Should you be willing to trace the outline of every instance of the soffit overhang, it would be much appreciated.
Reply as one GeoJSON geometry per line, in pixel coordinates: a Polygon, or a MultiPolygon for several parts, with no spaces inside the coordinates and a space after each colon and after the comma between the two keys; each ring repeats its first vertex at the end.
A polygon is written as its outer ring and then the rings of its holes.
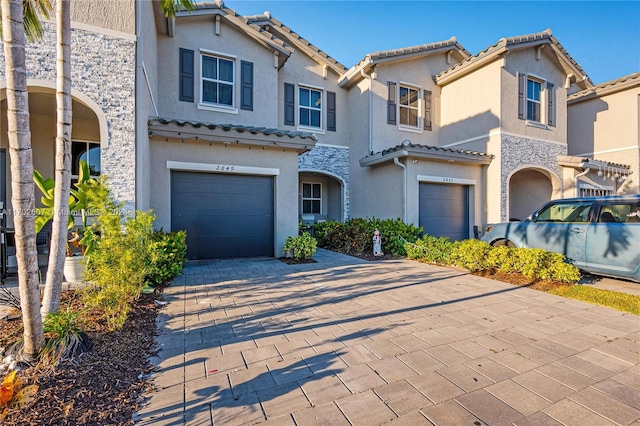
{"type": "Polygon", "coordinates": [[[211,144],[218,143],[226,145],[243,145],[296,150],[299,154],[311,150],[317,142],[316,136],[309,132],[290,131],[273,128],[227,124],[207,123],[176,119],[150,118],[148,122],[148,130],[150,138],[154,136],[167,139],[200,141],[211,144]]]}
{"type": "Polygon", "coordinates": [[[493,155],[474,151],[460,150],[425,145],[415,144],[406,141],[401,144],[391,148],[378,152],[369,155],[360,159],[359,162],[361,167],[367,167],[392,161],[396,158],[408,157],[433,161],[463,164],[484,165],[488,165],[494,157],[493,155]]]}

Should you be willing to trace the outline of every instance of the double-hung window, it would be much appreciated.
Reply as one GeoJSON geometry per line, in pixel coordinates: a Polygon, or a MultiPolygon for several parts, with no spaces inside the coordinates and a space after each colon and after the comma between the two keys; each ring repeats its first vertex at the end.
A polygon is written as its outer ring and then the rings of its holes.
{"type": "Polygon", "coordinates": [[[528,78],[527,81],[527,109],[526,107],[527,120],[538,122],[542,121],[541,115],[542,109],[541,95],[542,91],[542,82],[528,78]]]}
{"type": "Polygon", "coordinates": [[[321,214],[321,183],[303,183],[303,193],[302,198],[303,210],[303,214],[321,214]]]}
{"type": "Polygon", "coordinates": [[[400,85],[399,90],[399,120],[401,125],[419,128],[420,112],[420,92],[417,88],[413,88],[408,86],[400,85]]]}
{"type": "Polygon", "coordinates": [[[234,107],[234,62],[232,59],[210,55],[201,55],[202,93],[202,103],[228,107],[234,107]]]}
{"type": "Polygon", "coordinates": [[[305,87],[299,87],[299,125],[305,127],[322,128],[322,91],[316,89],[305,87]]]}

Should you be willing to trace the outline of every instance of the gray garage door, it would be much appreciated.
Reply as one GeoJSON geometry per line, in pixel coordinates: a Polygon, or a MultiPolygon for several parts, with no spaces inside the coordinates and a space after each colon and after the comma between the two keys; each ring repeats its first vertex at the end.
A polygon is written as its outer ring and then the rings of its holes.
{"type": "Polygon", "coordinates": [[[425,233],[435,236],[446,236],[454,240],[461,240],[469,238],[469,231],[468,186],[447,184],[420,183],[419,192],[419,225],[423,227],[425,233]]]}
{"type": "Polygon", "coordinates": [[[265,256],[274,256],[274,182],[272,176],[254,176],[213,174],[175,171],[171,173],[171,230],[187,230],[187,259],[208,259],[265,256]]]}

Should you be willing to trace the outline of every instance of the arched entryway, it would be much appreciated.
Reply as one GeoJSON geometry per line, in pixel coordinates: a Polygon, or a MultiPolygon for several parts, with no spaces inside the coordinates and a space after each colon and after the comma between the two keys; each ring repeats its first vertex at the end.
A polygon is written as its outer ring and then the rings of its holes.
{"type": "Polygon", "coordinates": [[[312,217],[315,222],[322,220],[328,220],[343,221],[345,218],[345,204],[344,183],[341,179],[326,172],[311,170],[299,171],[299,217],[307,221],[312,217]]]}
{"type": "MultiPolygon", "coordinates": [[[[53,177],[55,164],[56,112],[55,83],[46,82],[42,85],[28,86],[31,141],[34,168],[46,177],[53,177]]],[[[101,148],[107,134],[105,116],[98,106],[85,95],[77,93],[72,98],[72,180],[77,178],[80,160],[84,160],[89,163],[91,174],[96,176],[101,173],[101,148]]],[[[0,200],[8,213],[4,217],[3,227],[10,233],[13,225],[12,203],[10,163],[7,129],[7,108],[6,91],[0,82],[0,129],[5,130],[0,133],[0,200]]],[[[40,265],[46,264],[50,224],[39,233],[37,239],[40,265]]],[[[11,266],[12,247],[7,247],[8,264],[11,266]]],[[[40,193],[36,192],[36,208],[40,205],[40,193]]]]}
{"type": "Polygon", "coordinates": [[[558,178],[547,170],[532,168],[526,168],[517,171],[512,174],[509,180],[509,209],[508,214],[509,220],[524,220],[543,204],[553,198],[559,184],[558,178]]]}

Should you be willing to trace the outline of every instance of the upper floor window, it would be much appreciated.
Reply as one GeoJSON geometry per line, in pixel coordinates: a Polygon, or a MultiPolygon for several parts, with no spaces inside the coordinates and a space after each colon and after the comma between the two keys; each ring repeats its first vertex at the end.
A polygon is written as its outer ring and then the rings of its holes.
{"type": "Polygon", "coordinates": [[[322,92],[319,90],[303,87],[299,87],[299,125],[308,127],[321,128],[322,124],[321,118],[322,116],[322,92]]]}
{"type": "Polygon", "coordinates": [[[72,181],[76,182],[78,178],[80,167],[80,161],[86,161],[89,168],[89,174],[93,177],[99,176],[101,171],[100,160],[100,143],[96,142],[78,141],[72,141],[72,163],[71,167],[72,181]]]}
{"type": "Polygon", "coordinates": [[[541,101],[542,83],[538,81],[528,78],[527,81],[527,120],[538,122],[541,122],[541,112],[542,110],[541,105],[542,105],[541,101]]]}
{"type": "Polygon", "coordinates": [[[542,78],[536,76],[532,76],[518,72],[518,118],[535,127],[543,128],[556,127],[556,96],[554,84],[542,78]]]}
{"type": "Polygon", "coordinates": [[[202,85],[202,102],[205,103],[219,105],[229,107],[233,107],[234,103],[234,61],[226,58],[208,55],[201,55],[202,85]]]}
{"type": "Polygon", "coordinates": [[[404,125],[414,127],[419,127],[420,107],[420,92],[418,89],[406,86],[400,85],[399,90],[399,105],[400,125],[404,125]]]}
{"type": "Polygon", "coordinates": [[[423,90],[416,86],[388,81],[387,84],[388,88],[387,107],[387,124],[397,125],[400,130],[422,133],[423,130],[432,131],[432,92],[429,90],[423,90]]]}

